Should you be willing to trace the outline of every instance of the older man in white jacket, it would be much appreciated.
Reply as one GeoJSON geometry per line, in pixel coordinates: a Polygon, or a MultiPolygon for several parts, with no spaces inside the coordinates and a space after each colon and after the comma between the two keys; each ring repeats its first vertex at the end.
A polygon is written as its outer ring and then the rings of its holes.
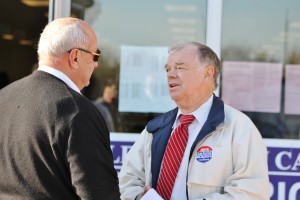
{"type": "Polygon", "coordinates": [[[163,165],[166,147],[174,129],[179,125],[179,116],[183,114],[193,115],[195,119],[188,128],[188,140],[171,195],[172,200],[204,199],[209,200],[248,200],[269,200],[269,185],[266,148],[259,132],[253,123],[247,116],[233,108],[224,104],[222,100],[214,95],[213,91],[217,86],[217,80],[220,70],[220,61],[214,52],[208,47],[198,43],[192,42],[177,45],[171,48],[166,68],[170,94],[178,107],[150,121],[127,155],[120,173],[120,182],[121,200],[131,200],[140,199],[150,187],[156,189],[161,176],[161,169],[163,165]]]}

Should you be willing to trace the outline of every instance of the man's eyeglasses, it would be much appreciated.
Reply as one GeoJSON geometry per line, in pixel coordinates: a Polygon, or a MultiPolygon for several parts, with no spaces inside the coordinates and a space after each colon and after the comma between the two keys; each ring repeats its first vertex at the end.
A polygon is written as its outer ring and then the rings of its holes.
{"type": "MultiPolygon", "coordinates": [[[[93,55],[93,60],[94,62],[98,62],[99,58],[101,54],[101,52],[98,48],[96,52],[92,52],[81,48],[73,48],[76,49],[77,49],[86,53],[88,53],[93,55]]],[[[72,49],[68,51],[70,53],[73,49],[72,49]]]]}

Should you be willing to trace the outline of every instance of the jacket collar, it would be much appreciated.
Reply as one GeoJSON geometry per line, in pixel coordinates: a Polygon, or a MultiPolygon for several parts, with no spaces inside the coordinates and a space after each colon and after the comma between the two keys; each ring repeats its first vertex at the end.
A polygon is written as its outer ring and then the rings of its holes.
{"type": "MultiPolygon", "coordinates": [[[[212,129],[213,127],[217,127],[218,125],[224,121],[225,114],[224,113],[224,104],[222,100],[218,97],[216,97],[213,93],[213,103],[207,119],[204,125],[203,129],[207,126],[208,129],[212,129]]],[[[163,128],[169,125],[170,122],[173,126],[173,124],[177,114],[178,108],[179,107],[160,115],[147,123],[147,131],[150,133],[156,133],[158,130],[163,128]]],[[[200,134],[202,131],[201,129],[200,134]]]]}

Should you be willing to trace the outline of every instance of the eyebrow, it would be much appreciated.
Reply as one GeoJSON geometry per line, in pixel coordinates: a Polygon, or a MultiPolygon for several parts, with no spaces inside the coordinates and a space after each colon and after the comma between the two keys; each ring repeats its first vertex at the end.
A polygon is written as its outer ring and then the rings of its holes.
{"type": "MultiPolygon", "coordinates": [[[[185,65],[187,63],[180,62],[176,62],[175,64],[176,66],[181,65],[185,65]]],[[[168,64],[165,64],[165,70],[168,66],[168,64]]]]}

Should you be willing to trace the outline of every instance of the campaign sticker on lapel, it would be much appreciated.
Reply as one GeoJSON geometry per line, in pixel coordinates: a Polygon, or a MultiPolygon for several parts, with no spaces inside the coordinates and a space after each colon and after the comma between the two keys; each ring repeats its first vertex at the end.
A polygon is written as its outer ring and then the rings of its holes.
{"type": "Polygon", "coordinates": [[[197,149],[197,153],[196,157],[197,161],[198,161],[202,163],[208,162],[212,157],[212,148],[208,146],[203,146],[197,149]]]}

